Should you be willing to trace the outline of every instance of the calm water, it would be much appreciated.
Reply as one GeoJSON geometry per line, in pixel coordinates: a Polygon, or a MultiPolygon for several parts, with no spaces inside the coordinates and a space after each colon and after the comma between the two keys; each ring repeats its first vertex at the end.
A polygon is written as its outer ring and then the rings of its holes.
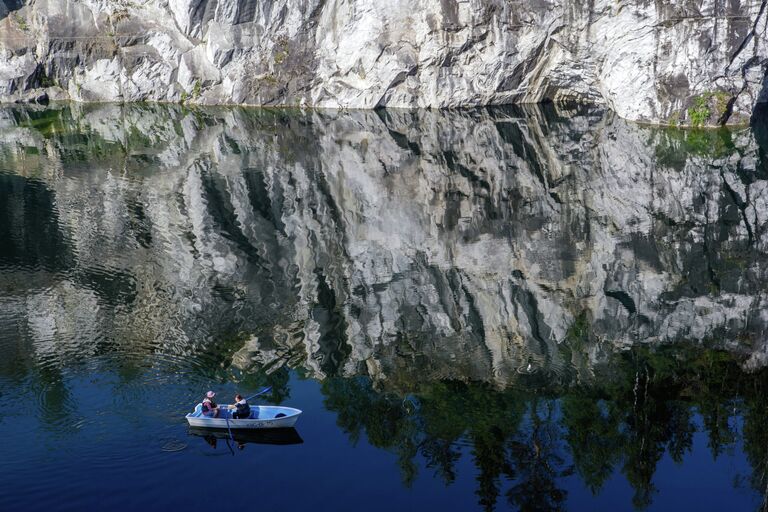
{"type": "Polygon", "coordinates": [[[269,510],[758,510],[768,487],[768,233],[768,177],[766,129],[681,132],[640,127],[605,112],[514,108],[450,112],[328,112],[63,105],[40,109],[0,107],[0,362],[2,510],[109,510],[230,507],[269,510]],[[236,392],[251,393],[269,384],[275,388],[264,400],[305,410],[294,431],[236,439],[236,443],[189,430],[183,417],[208,389],[215,389],[226,402],[236,392]]]}

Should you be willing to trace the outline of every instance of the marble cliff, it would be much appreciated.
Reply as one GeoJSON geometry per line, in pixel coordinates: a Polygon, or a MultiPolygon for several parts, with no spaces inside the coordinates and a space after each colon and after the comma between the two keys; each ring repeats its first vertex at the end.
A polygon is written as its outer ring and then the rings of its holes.
{"type": "Polygon", "coordinates": [[[67,355],[99,352],[100,332],[114,333],[109,346],[129,345],[189,357],[234,332],[246,333],[233,343],[231,364],[244,368],[293,360],[318,376],[366,373],[380,380],[412,370],[418,378],[468,378],[505,384],[536,368],[590,367],[610,351],[637,344],[703,340],[743,354],[746,367],[763,366],[767,360],[768,206],[765,130],[668,131],[630,124],[609,111],[502,108],[455,112],[429,111],[286,112],[233,109],[75,104],[38,110],[13,106],[0,109],[0,168],[16,170],[0,174],[0,207],[8,220],[0,229],[5,246],[0,252],[0,309],[26,318],[35,350],[67,355]]]}
{"type": "Polygon", "coordinates": [[[48,99],[112,102],[156,101],[207,104],[279,105],[354,108],[399,107],[450,107],[542,102],[603,104],[627,120],[684,125],[744,124],[767,99],[766,76],[768,49],[766,44],[767,0],[137,0],[1,0],[0,5],[0,101],[44,101],[48,99]]]}

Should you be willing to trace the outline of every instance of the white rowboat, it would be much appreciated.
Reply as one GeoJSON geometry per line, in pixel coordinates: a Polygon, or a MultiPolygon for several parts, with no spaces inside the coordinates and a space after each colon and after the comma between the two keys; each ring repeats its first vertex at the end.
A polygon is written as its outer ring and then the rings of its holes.
{"type": "Polygon", "coordinates": [[[190,426],[196,427],[225,429],[229,428],[233,430],[240,429],[257,429],[288,428],[293,427],[302,411],[294,408],[278,406],[250,406],[251,413],[248,419],[232,419],[232,410],[228,410],[226,405],[219,405],[219,417],[215,418],[203,416],[202,411],[202,404],[197,404],[194,411],[185,416],[190,426]]]}

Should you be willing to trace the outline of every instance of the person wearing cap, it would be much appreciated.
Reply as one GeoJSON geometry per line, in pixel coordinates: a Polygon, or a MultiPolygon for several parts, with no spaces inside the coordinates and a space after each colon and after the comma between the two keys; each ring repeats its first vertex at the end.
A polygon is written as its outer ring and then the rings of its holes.
{"type": "Polygon", "coordinates": [[[241,396],[243,395],[237,394],[235,397],[235,404],[227,407],[230,409],[236,409],[232,416],[235,419],[246,419],[250,417],[250,408],[248,404],[246,399],[241,396]]]}
{"type": "Polygon", "coordinates": [[[202,412],[204,416],[211,417],[218,417],[219,413],[219,409],[217,405],[213,400],[215,393],[212,391],[208,391],[202,403],[202,412]]]}

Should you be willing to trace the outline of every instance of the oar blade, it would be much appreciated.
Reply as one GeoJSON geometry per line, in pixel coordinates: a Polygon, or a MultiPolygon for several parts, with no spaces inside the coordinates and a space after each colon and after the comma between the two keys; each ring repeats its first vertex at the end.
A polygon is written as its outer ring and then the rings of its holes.
{"type": "Polygon", "coordinates": [[[272,388],[272,386],[268,386],[259,392],[251,396],[246,398],[246,400],[250,400],[256,397],[266,393],[270,391],[272,388]]]}

